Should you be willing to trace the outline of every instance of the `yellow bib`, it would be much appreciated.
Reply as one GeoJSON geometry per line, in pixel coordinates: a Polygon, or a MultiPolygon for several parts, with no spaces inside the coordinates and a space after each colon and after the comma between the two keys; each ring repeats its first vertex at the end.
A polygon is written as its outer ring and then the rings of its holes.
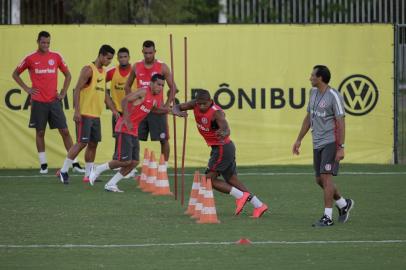
{"type": "MultiPolygon", "coordinates": [[[[122,100],[125,96],[125,92],[124,88],[127,80],[131,72],[128,73],[127,76],[123,77],[120,73],[119,69],[119,65],[117,65],[112,78],[111,81],[110,91],[112,99],[116,108],[119,112],[122,112],[122,108],[121,103],[122,100]]],[[[137,89],[136,86],[136,81],[135,79],[132,85],[131,90],[134,91],[137,89]]]]}
{"type": "Polygon", "coordinates": [[[102,112],[105,107],[105,103],[106,77],[106,72],[104,68],[102,72],[99,71],[95,65],[92,63],[88,66],[90,66],[92,70],[92,76],[90,84],[84,88],[80,92],[80,114],[93,117],[100,117],[102,112]]]}

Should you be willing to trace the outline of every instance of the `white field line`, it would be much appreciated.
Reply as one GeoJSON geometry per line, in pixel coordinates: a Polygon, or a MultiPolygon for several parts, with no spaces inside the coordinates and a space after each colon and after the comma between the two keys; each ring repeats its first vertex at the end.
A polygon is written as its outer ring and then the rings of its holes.
{"type": "MultiPolygon", "coordinates": [[[[236,245],[238,242],[181,242],[179,243],[156,243],[134,244],[66,244],[40,244],[24,245],[4,244],[0,244],[0,248],[33,248],[31,249],[40,248],[139,248],[146,247],[181,246],[206,246],[210,245],[214,246],[229,245],[236,245]]],[[[341,241],[255,241],[251,242],[251,245],[313,245],[346,244],[405,244],[406,240],[345,240],[341,241]]]]}
{"type": "MultiPolygon", "coordinates": [[[[247,176],[279,176],[300,175],[314,175],[314,173],[308,172],[247,172],[245,173],[238,173],[238,175],[247,176]]],[[[406,172],[340,172],[339,175],[406,175],[406,172]]],[[[26,175],[0,175],[0,178],[52,178],[52,177],[56,178],[56,176],[52,174],[46,175],[30,175],[32,176],[26,175]]],[[[82,177],[84,174],[72,174],[71,177],[82,177]]],[[[103,174],[100,176],[112,176],[115,174],[103,174]]],[[[193,174],[186,173],[185,176],[193,176],[193,174]]],[[[169,174],[170,176],[174,176],[174,174],[169,174]]],[[[178,176],[182,174],[179,173],[178,176]]]]}

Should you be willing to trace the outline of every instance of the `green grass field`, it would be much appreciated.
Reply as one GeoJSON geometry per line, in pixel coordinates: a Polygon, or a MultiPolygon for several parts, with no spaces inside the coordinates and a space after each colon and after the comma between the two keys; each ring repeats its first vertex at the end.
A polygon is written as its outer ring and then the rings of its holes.
{"type": "MultiPolygon", "coordinates": [[[[53,175],[42,177],[34,170],[0,170],[0,269],[207,269],[406,269],[406,166],[360,165],[343,165],[341,169],[342,174],[335,179],[343,195],[353,198],[356,204],[348,223],[326,228],[312,228],[311,224],[320,217],[323,211],[321,190],[314,184],[311,166],[240,167],[239,171],[241,180],[256,194],[270,206],[270,211],[257,221],[249,218],[253,206],[248,205],[240,216],[233,216],[234,202],[231,196],[215,192],[216,207],[221,224],[197,224],[182,212],[186,209],[171,197],[154,197],[139,190],[133,180],[123,180],[119,185],[126,193],[107,193],[102,190],[108,175],[101,176],[104,183],[98,183],[93,187],[83,184],[80,176],[71,176],[71,185],[63,186],[53,175]],[[248,238],[254,243],[250,245],[237,245],[233,243],[241,238],[248,238]],[[401,240],[395,243],[387,240],[401,240]]],[[[189,197],[192,176],[188,175],[186,179],[186,198],[189,197]]]]}

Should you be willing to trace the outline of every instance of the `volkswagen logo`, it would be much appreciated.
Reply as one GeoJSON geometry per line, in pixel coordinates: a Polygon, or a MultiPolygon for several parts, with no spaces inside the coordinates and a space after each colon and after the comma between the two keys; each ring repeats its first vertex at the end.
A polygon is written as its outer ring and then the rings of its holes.
{"type": "Polygon", "coordinates": [[[378,100],[379,95],[377,86],[375,84],[370,78],[364,75],[356,74],[348,77],[341,83],[338,90],[344,98],[345,108],[346,112],[352,115],[359,116],[364,115],[368,113],[373,110],[378,100]]]}

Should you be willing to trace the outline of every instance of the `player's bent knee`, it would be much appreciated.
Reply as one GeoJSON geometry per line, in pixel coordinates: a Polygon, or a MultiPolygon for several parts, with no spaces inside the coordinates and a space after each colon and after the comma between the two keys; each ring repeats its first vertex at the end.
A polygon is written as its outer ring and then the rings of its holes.
{"type": "Polygon", "coordinates": [[[140,162],[136,160],[132,160],[131,163],[132,168],[135,168],[139,163],[140,162]]]}
{"type": "Polygon", "coordinates": [[[132,161],[130,160],[126,160],[128,161],[120,161],[121,167],[127,167],[131,165],[132,165],[132,161]]]}

